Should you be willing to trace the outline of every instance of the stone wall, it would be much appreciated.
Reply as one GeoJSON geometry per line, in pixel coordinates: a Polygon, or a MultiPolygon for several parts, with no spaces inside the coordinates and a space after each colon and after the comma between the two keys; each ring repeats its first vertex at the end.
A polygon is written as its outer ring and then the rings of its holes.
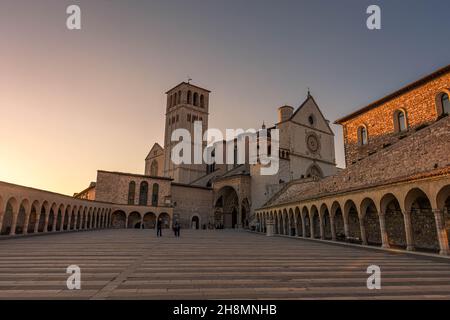
{"type": "Polygon", "coordinates": [[[139,190],[141,182],[146,181],[148,184],[148,194],[147,198],[149,207],[151,205],[153,184],[157,183],[159,185],[158,206],[162,206],[167,205],[166,200],[170,200],[171,192],[171,179],[165,178],[151,178],[147,176],[121,173],[114,172],[98,171],[97,175],[96,194],[96,201],[107,202],[117,204],[127,205],[128,201],[129,185],[131,181],[135,181],[135,196],[134,203],[136,206],[139,202],[139,190]]]}
{"type": "Polygon", "coordinates": [[[450,87],[450,70],[442,75],[411,90],[356,116],[355,116],[339,123],[343,125],[346,161],[347,167],[366,157],[372,153],[381,150],[385,146],[396,143],[405,137],[415,132],[415,129],[425,124],[434,122],[439,116],[438,112],[439,108],[437,97],[443,92],[447,92],[450,87]],[[398,110],[404,110],[406,115],[408,131],[404,132],[396,132],[394,117],[394,113],[398,110]],[[369,143],[363,147],[358,144],[358,128],[363,125],[367,127],[368,136],[369,143]]]}
{"type": "Polygon", "coordinates": [[[172,201],[174,205],[173,213],[174,215],[174,219],[178,219],[181,224],[182,228],[192,228],[192,219],[195,215],[199,218],[200,228],[204,225],[208,226],[209,217],[212,216],[213,200],[213,193],[212,189],[178,184],[174,183],[172,186],[172,201]]]}

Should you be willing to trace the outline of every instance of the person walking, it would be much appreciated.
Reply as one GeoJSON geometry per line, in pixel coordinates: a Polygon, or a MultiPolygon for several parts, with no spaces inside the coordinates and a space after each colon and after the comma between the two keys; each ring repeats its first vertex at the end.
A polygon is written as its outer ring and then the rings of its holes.
{"type": "Polygon", "coordinates": [[[157,222],[157,237],[162,237],[162,220],[160,217],[157,222]]]}

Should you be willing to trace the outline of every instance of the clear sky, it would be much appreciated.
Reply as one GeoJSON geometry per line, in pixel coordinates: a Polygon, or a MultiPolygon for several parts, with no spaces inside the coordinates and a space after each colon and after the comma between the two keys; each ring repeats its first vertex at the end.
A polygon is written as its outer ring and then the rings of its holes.
{"type": "MultiPolygon", "coordinates": [[[[164,92],[190,76],[195,84],[210,89],[210,127],[222,129],[259,127],[263,121],[270,125],[276,121],[276,108],[287,103],[297,108],[305,98],[308,86],[327,119],[333,121],[437,69],[450,63],[450,2],[446,0],[408,1],[400,0],[378,1],[352,0],[270,0],[80,0],[0,0],[0,180],[67,194],[72,194],[87,187],[90,181],[95,181],[97,169],[143,173],[145,158],[154,141],[163,143],[165,100],[164,92]],[[379,4],[382,10],[382,30],[370,32],[366,27],[366,8],[371,4],[379,4]],[[69,31],[66,27],[66,7],[77,3],[82,9],[82,31],[69,31]]],[[[333,126],[336,137],[336,153],[338,165],[344,166],[342,133],[339,127],[333,126]]]]}

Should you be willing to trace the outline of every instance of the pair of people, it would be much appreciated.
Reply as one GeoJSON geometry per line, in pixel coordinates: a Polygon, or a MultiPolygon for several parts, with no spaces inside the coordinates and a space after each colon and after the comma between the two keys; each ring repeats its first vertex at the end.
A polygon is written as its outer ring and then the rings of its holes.
{"type": "MultiPolygon", "coordinates": [[[[180,229],[181,227],[177,219],[174,224],[173,229],[175,237],[180,237],[180,229]]],[[[162,237],[162,229],[163,223],[161,218],[159,218],[157,222],[157,237],[162,237]]]]}

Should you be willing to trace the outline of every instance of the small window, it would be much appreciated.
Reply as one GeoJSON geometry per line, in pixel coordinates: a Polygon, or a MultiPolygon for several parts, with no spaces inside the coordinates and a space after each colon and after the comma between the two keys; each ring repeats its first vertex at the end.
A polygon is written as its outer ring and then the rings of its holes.
{"type": "Polygon", "coordinates": [[[311,126],[314,126],[315,122],[314,116],[312,115],[311,114],[308,118],[308,121],[311,126]]]}
{"type": "Polygon", "coordinates": [[[187,121],[190,122],[191,120],[191,116],[189,113],[187,116],[187,121]]]}
{"type": "Polygon", "coordinates": [[[179,115],[177,113],[176,118],[176,122],[180,121],[179,120],[179,115]]]}
{"type": "Polygon", "coordinates": [[[441,102],[442,106],[443,114],[450,114],[450,108],[449,95],[447,94],[443,94],[441,98],[441,102]]]}
{"type": "Polygon", "coordinates": [[[177,97],[177,93],[175,93],[174,96],[173,102],[173,106],[175,106],[177,103],[177,99],[178,101],[177,97]]]}
{"type": "Polygon", "coordinates": [[[407,130],[407,120],[405,111],[401,110],[397,110],[394,114],[394,124],[395,132],[403,132],[407,130]]]}
{"type": "Polygon", "coordinates": [[[368,143],[368,137],[367,130],[365,126],[360,126],[358,130],[358,140],[360,145],[367,145],[368,143]]]}
{"type": "Polygon", "coordinates": [[[175,123],[175,117],[173,115],[172,120],[172,124],[175,123]]]}
{"type": "Polygon", "coordinates": [[[192,95],[191,91],[188,91],[187,94],[187,104],[191,104],[192,96],[192,95]]]}
{"type": "Polygon", "coordinates": [[[178,91],[178,98],[177,103],[180,104],[181,102],[181,91],[182,90],[178,91]]]}

